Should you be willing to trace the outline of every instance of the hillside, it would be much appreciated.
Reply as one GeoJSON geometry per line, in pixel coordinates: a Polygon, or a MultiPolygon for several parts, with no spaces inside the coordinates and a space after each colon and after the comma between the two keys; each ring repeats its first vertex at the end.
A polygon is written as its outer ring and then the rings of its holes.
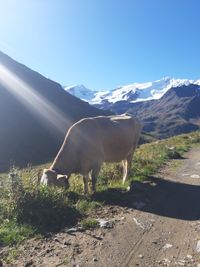
{"type": "Polygon", "coordinates": [[[135,103],[131,103],[127,101],[119,101],[115,103],[108,103],[103,105],[96,105],[96,107],[108,109],[115,113],[119,113],[118,114],[126,112],[132,114],[140,119],[144,125],[143,130],[147,132],[153,133],[156,137],[164,138],[182,133],[185,133],[193,131],[198,130],[200,125],[200,89],[199,85],[192,84],[188,85],[184,85],[179,87],[172,88],[163,95],[160,99],[140,102],[135,103]]]}
{"type": "Polygon", "coordinates": [[[98,108],[111,111],[117,114],[121,114],[127,112],[139,118],[142,122],[144,126],[143,130],[159,138],[164,138],[183,133],[194,131],[199,129],[200,123],[200,80],[177,79],[166,77],[164,79],[143,83],[136,83],[116,88],[110,91],[94,91],[87,88],[82,85],[80,86],[66,87],[65,90],[74,95],[92,104],[98,108]]]}
{"type": "Polygon", "coordinates": [[[0,142],[0,169],[4,170],[8,168],[13,164],[20,165],[24,165],[31,163],[41,162],[51,158],[55,155],[59,147],[62,142],[67,129],[72,123],[84,117],[100,115],[109,113],[91,106],[87,103],[71,95],[64,90],[61,85],[49,79],[21,64],[1,52],[0,53],[0,142]]]}

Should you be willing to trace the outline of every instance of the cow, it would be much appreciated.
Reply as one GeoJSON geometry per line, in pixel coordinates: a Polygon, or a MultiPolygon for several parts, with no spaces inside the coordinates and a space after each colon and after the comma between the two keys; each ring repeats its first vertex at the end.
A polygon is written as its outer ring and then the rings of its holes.
{"type": "Polygon", "coordinates": [[[92,191],[95,192],[96,181],[103,162],[123,162],[123,184],[127,178],[128,170],[130,169],[132,158],[140,136],[141,128],[140,122],[138,120],[127,114],[120,115],[91,117],[82,119],[71,126],[66,135],[63,143],[59,151],[50,168],[43,171],[41,183],[46,184],[63,185],[67,188],[69,186],[68,181],[69,178],[72,173],[78,173],[83,176],[84,186],[84,193],[88,195],[88,182],[89,176],[91,173],[92,181],[92,191]],[[60,179],[58,175],[61,175],[61,181],[60,179]]]}

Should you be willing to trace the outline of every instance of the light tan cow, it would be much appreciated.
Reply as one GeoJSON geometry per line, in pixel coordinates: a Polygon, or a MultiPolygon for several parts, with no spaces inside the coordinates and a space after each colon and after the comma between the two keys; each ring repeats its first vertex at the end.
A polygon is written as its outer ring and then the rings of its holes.
{"type": "Polygon", "coordinates": [[[103,162],[118,162],[122,161],[123,165],[123,183],[125,182],[131,163],[133,155],[139,139],[141,128],[139,121],[129,115],[125,114],[124,115],[114,116],[104,116],[85,118],[72,125],[68,131],[61,147],[50,169],[45,169],[40,183],[47,184],[64,185],[67,187],[68,183],[67,182],[72,173],[78,173],[83,175],[85,194],[88,194],[88,181],[89,175],[91,172],[92,180],[92,190],[95,191],[96,180],[103,162]],[[60,182],[58,175],[62,175],[60,182]],[[66,181],[63,180],[65,176],[66,181]]]}

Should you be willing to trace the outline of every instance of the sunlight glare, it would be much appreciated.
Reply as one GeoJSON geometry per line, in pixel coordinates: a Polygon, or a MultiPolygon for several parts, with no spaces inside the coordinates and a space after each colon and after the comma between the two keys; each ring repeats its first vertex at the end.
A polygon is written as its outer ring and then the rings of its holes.
{"type": "Polygon", "coordinates": [[[28,109],[35,115],[36,115],[38,119],[42,118],[44,122],[50,125],[61,134],[65,133],[65,131],[70,122],[67,119],[65,114],[57,108],[54,104],[50,102],[41,95],[32,87],[28,84],[18,77],[6,67],[2,64],[0,64],[0,83],[24,105],[28,109]]]}

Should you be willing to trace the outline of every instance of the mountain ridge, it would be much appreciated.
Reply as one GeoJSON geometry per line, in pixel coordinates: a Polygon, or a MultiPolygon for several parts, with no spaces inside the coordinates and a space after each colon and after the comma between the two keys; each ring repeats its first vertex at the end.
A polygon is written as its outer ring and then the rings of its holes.
{"type": "Polygon", "coordinates": [[[159,99],[169,90],[174,87],[179,87],[185,85],[195,84],[196,85],[200,85],[200,80],[178,79],[166,77],[162,78],[162,79],[150,82],[140,83],[135,83],[115,88],[109,91],[100,91],[92,90],[87,88],[83,85],[79,85],[70,87],[65,87],[65,90],[75,96],[94,105],[99,104],[97,105],[102,105],[105,103],[115,103],[119,101],[127,101],[133,103],[147,101],[155,99],[159,99]]]}
{"type": "MultiPolygon", "coordinates": [[[[143,130],[150,133],[159,138],[163,138],[200,129],[200,80],[175,79],[163,78],[163,79],[139,85],[136,86],[141,88],[139,90],[143,90],[143,96],[146,96],[145,100],[137,99],[141,96],[136,89],[128,91],[123,89],[133,88],[131,85],[114,89],[111,93],[111,99],[113,95],[117,95],[116,99],[120,101],[109,101],[109,96],[98,103],[94,104],[94,106],[105,110],[109,110],[114,113],[119,114],[125,113],[127,112],[135,116],[143,122],[143,130]],[[126,92],[126,98],[118,97],[117,92],[122,91],[126,92]],[[150,97],[150,94],[153,89],[154,97],[150,97]],[[156,85],[154,90],[152,85],[156,85]],[[158,87],[162,84],[161,88],[158,87]],[[155,95],[155,89],[156,91],[156,98],[155,95]]],[[[104,92],[105,97],[106,92],[104,92]]]]}

